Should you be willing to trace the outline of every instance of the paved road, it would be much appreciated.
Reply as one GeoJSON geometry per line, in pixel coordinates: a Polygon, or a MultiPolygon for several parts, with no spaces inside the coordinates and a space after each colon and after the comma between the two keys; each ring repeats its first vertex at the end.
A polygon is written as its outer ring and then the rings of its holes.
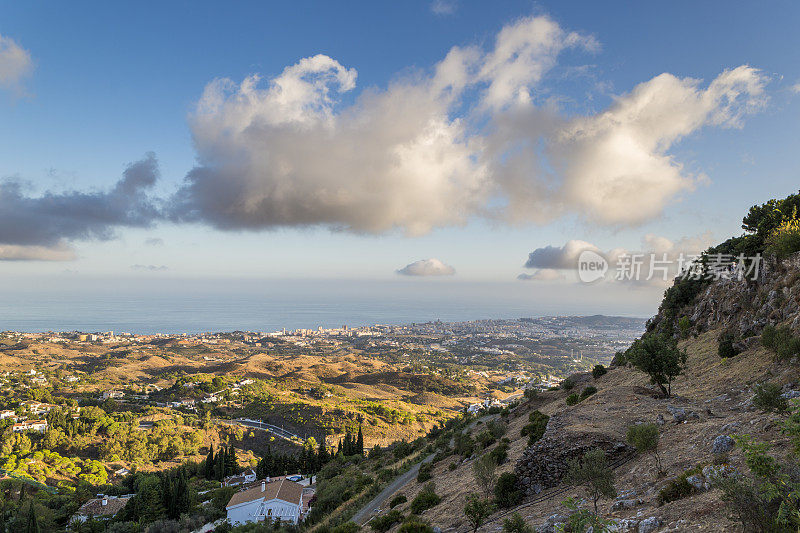
{"type": "MultiPolygon", "coordinates": [[[[376,513],[375,509],[380,509],[386,499],[416,477],[422,463],[427,463],[433,460],[435,453],[428,456],[421,462],[414,465],[411,469],[394,480],[372,500],[358,511],[351,520],[358,524],[363,525],[376,513]]],[[[500,415],[484,415],[484,416],[470,423],[465,429],[470,430],[476,426],[479,421],[485,423],[490,420],[498,417],[500,415]]],[[[453,439],[451,439],[450,446],[453,447],[453,439]]]]}
{"type": "Polygon", "coordinates": [[[294,441],[298,440],[302,441],[301,437],[277,426],[256,420],[246,419],[224,420],[220,419],[219,422],[227,424],[235,424],[247,427],[264,430],[274,434],[286,440],[294,441]]]}
{"type": "Polygon", "coordinates": [[[375,509],[379,509],[388,497],[398,490],[417,476],[421,464],[431,462],[436,454],[432,454],[425,458],[422,462],[416,464],[408,471],[398,477],[393,481],[367,504],[363,507],[353,516],[352,521],[360,525],[364,525],[373,515],[375,509]]]}

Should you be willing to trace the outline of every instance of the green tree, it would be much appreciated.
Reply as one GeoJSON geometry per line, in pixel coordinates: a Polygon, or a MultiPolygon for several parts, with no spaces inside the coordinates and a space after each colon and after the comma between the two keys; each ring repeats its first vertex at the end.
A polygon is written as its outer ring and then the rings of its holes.
{"type": "Polygon", "coordinates": [[[473,533],[476,533],[487,517],[491,515],[494,510],[494,504],[487,498],[483,498],[475,494],[469,494],[466,499],[466,503],[464,509],[464,513],[468,521],[471,525],[473,529],[473,533]]]}
{"type": "Polygon", "coordinates": [[[626,360],[636,368],[650,376],[651,382],[659,387],[665,397],[671,396],[671,382],[685,371],[687,356],[685,350],[680,350],[677,346],[677,341],[669,335],[650,333],[635,341],[626,353],[626,360]]]}
{"type": "Polygon", "coordinates": [[[35,508],[33,501],[29,502],[29,507],[27,519],[25,529],[25,533],[40,533],[40,529],[35,508]]]}
{"type": "Polygon", "coordinates": [[[473,462],[473,472],[474,478],[478,486],[487,498],[491,495],[497,479],[496,470],[497,465],[493,457],[488,453],[473,462]]]}
{"type": "Polygon", "coordinates": [[[612,468],[608,465],[605,452],[599,448],[595,448],[586,452],[581,459],[575,459],[570,462],[566,480],[573,485],[583,485],[593,502],[595,515],[598,513],[597,503],[600,497],[613,497],[617,494],[614,485],[614,473],[612,468]]]}

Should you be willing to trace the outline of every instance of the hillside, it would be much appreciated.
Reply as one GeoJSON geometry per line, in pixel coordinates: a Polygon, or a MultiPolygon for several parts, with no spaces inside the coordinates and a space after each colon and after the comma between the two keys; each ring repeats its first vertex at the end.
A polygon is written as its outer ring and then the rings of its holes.
{"type": "MultiPolygon", "coordinates": [[[[411,504],[432,482],[441,501],[423,512],[420,518],[443,531],[466,532],[474,529],[464,512],[469,495],[484,493],[491,500],[492,487],[478,481],[473,467],[504,445],[486,437],[487,426],[505,425],[507,459],[497,466],[495,475],[510,474],[521,501],[492,512],[477,530],[519,532],[532,527],[537,531],[582,531],[595,517],[584,487],[566,482],[570,462],[599,447],[613,470],[616,497],[600,497],[595,531],[795,531],[800,521],[800,477],[795,467],[800,434],[800,406],[788,400],[800,397],[800,259],[797,243],[781,247],[775,233],[787,224],[773,214],[787,206],[770,201],[770,209],[755,206],[744,222],[748,233],[709,250],[700,264],[704,270],[714,254],[732,254],[740,250],[766,254],[757,274],[747,279],[725,276],[718,279],[676,279],[640,341],[615,357],[614,365],[604,375],[572,374],[567,387],[533,395],[508,412],[478,420],[467,433],[477,443],[474,450],[438,445],[430,482],[412,480],[387,498],[380,515],[387,515],[389,501],[402,495],[405,502],[393,507],[403,515],[411,515],[411,504]],[[627,438],[629,427],[651,423],[657,430],[661,474],[651,453],[638,453],[627,438]],[[549,416],[543,436],[529,444],[526,427],[536,411],[549,416]],[[502,524],[517,511],[526,524],[502,524]],[[674,355],[677,371],[666,369],[664,360],[674,355]],[[772,217],[768,224],[752,213],[772,217]],[[576,526],[578,516],[590,520],[576,526]]],[[[789,217],[796,217],[799,196],[790,197],[789,217]]],[[[391,519],[372,517],[378,531],[391,519]]],[[[397,520],[390,530],[401,528],[397,520]]]]}

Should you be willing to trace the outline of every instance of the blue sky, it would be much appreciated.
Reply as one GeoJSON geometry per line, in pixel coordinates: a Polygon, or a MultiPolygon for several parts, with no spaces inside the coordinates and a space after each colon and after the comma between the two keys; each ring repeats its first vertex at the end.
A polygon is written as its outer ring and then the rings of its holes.
{"type": "MultiPolygon", "coordinates": [[[[795,27],[800,11],[796,1],[744,6],[723,2],[632,3],[628,2],[460,2],[269,2],[54,3],[0,2],[0,34],[30,55],[29,71],[0,87],[0,178],[23,182],[25,197],[111,190],[129,165],[154,152],[161,177],[145,192],[156,204],[190,196],[191,204],[148,225],[109,222],[100,238],[70,235],[32,244],[67,251],[59,261],[26,260],[0,261],[3,279],[94,279],[213,278],[398,280],[397,270],[415,261],[434,258],[455,269],[455,275],[435,277],[436,282],[514,282],[532,250],[582,239],[602,250],[642,248],[645,235],[681,242],[716,242],[738,232],[741,217],[750,205],[798,190],[800,119],[800,48],[795,27]],[[498,118],[517,119],[527,128],[544,128],[551,138],[575,127],[606,128],[601,119],[618,97],[636,107],[631,92],[666,72],[678,82],[650,88],[657,105],[682,89],[699,103],[687,112],[687,125],[672,139],[669,124],[653,143],[665,178],[648,174],[613,209],[594,203],[586,185],[604,158],[580,139],[544,149],[539,139],[521,150],[552,150],[552,160],[534,166],[536,186],[571,183],[562,191],[519,202],[514,214],[485,215],[523,196],[502,171],[506,155],[482,161],[488,145],[512,138],[498,118]],[[392,105],[410,105],[405,93],[436,82],[434,70],[455,46],[480,55],[469,68],[472,76],[454,100],[438,95],[419,104],[431,114],[410,118],[406,129],[441,116],[447,166],[466,161],[453,187],[434,188],[430,196],[397,187],[424,188],[426,177],[443,171],[419,167],[442,154],[410,162],[416,181],[382,176],[385,163],[354,152],[396,150],[376,141],[410,112],[361,128],[392,105]],[[292,145],[278,153],[287,118],[272,119],[268,89],[287,67],[320,54],[331,59],[312,74],[328,77],[315,124],[334,117],[339,145],[319,144],[302,122],[292,122],[292,145]],[[547,44],[559,49],[550,56],[487,73],[499,52],[495,44],[504,28],[519,28],[522,40],[531,37],[536,16],[549,22],[563,34],[547,44]],[[271,213],[231,213],[243,201],[283,185],[271,163],[256,163],[262,150],[294,164],[305,185],[289,191],[287,203],[303,204],[278,215],[280,198],[267,198],[261,209],[271,213]],[[226,103],[244,94],[238,83],[259,73],[262,102],[247,110],[219,107],[200,123],[192,118],[209,82],[230,78],[226,103]],[[354,151],[353,158],[331,166],[325,184],[345,198],[376,186],[382,197],[396,195],[399,206],[371,195],[337,205],[305,203],[331,153],[354,151]],[[512,96],[491,108],[490,85],[520,66],[526,73],[547,62],[542,78],[518,81],[512,96]],[[731,110],[722,100],[711,102],[710,85],[727,69],[751,66],[730,89],[740,92],[731,110]],[[248,113],[264,113],[261,137],[242,128],[238,145],[230,146],[223,125],[248,113]],[[195,167],[206,172],[187,188],[186,176],[195,167]],[[344,174],[374,164],[377,170],[362,177],[344,174]],[[239,187],[243,193],[222,206],[219,198],[239,187]],[[365,96],[373,93],[384,99],[373,110],[365,96]],[[250,166],[241,171],[237,154],[245,150],[250,166]],[[485,181],[491,186],[474,194],[462,192],[485,181]],[[425,216],[458,195],[446,212],[425,216]],[[403,212],[403,207],[422,202],[416,213],[403,212]],[[231,171],[248,175],[232,182],[231,171]],[[519,103],[520,88],[531,100],[519,103]],[[324,159],[312,167],[305,159],[324,159]]],[[[534,294],[547,284],[566,283],[565,280],[515,282],[534,294]]],[[[32,245],[9,237],[0,246],[32,245]]],[[[653,116],[673,115],[675,102],[653,116]]],[[[420,275],[407,281],[418,284],[435,282],[420,275]]]]}

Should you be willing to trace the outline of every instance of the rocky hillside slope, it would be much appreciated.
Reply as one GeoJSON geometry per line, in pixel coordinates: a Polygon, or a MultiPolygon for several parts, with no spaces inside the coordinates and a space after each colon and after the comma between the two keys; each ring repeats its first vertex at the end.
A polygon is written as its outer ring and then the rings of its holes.
{"type": "MultiPolygon", "coordinates": [[[[568,460],[595,446],[605,450],[615,470],[617,497],[600,501],[600,514],[612,521],[612,531],[744,531],[720,498],[722,492],[711,483],[720,476],[749,472],[740,449],[730,436],[747,434],[772,446],[771,454],[779,458],[788,457],[793,446],[779,428],[784,415],[762,412],[753,406],[754,386],[768,382],[780,385],[786,397],[800,396],[800,369],[790,361],[777,361],[774,352],[761,345],[760,334],[766,325],[788,325],[800,334],[800,255],[785,260],[766,262],[758,279],[750,282],[721,280],[708,284],[688,303],[652,319],[651,330],[672,320],[679,347],[688,353],[685,373],[672,384],[672,397],[664,399],[645,373],[622,365],[597,378],[587,374],[573,375],[574,389],[544,392],[514,408],[507,418],[508,460],[498,467],[498,473],[513,471],[526,495],[519,507],[495,512],[479,531],[498,531],[511,512],[518,512],[535,531],[556,531],[570,512],[562,502],[573,496],[586,510],[592,506],[583,489],[563,483],[568,460]],[[664,474],[659,476],[652,456],[636,454],[625,440],[628,427],[640,423],[656,423],[660,432],[660,450],[664,474]],[[530,448],[521,432],[535,409],[550,416],[545,435],[530,448]],[[692,487],[690,495],[660,505],[658,493],[683,476],[692,487]],[[719,338],[726,333],[732,335],[741,354],[725,359],[718,354],[719,338]],[[566,397],[591,385],[598,391],[576,405],[566,405],[566,397]],[[689,319],[688,330],[683,319],[683,332],[677,325],[682,316],[689,319]]],[[[441,503],[421,513],[424,520],[446,532],[466,532],[472,529],[463,513],[467,494],[481,492],[472,472],[477,457],[494,449],[495,444],[466,458],[453,454],[436,462],[432,474],[441,503]]],[[[413,480],[399,490],[409,501],[394,508],[408,515],[410,503],[425,485],[413,480]]],[[[480,433],[486,422],[472,429],[473,436],[480,433]]]]}

